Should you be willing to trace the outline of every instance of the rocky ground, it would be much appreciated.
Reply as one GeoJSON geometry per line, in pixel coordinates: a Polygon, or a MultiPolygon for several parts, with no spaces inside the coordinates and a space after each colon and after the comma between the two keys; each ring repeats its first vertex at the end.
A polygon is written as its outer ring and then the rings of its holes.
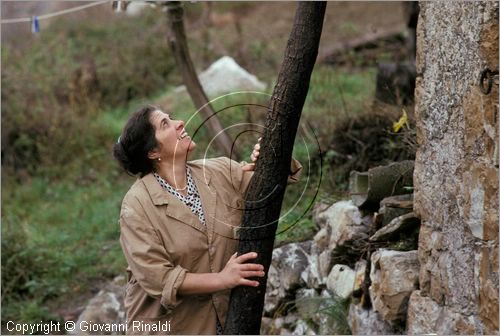
{"type": "MultiPolygon", "coordinates": [[[[407,325],[418,325],[418,316],[408,311],[408,301],[411,295],[418,295],[418,279],[419,265],[417,255],[417,244],[420,221],[413,212],[413,194],[406,193],[381,199],[378,207],[357,206],[352,200],[344,200],[331,204],[317,203],[313,211],[314,221],[320,229],[312,240],[287,244],[274,249],[272,263],[269,271],[261,333],[266,334],[320,335],[325,334],[407,334],[407,325]]],[[[96,321],[100,323],[114,323],[123,322],[125,315],[123,305],[123,277],[117,277],[92,298],[79,317],[79,321],[96,321]]]]}

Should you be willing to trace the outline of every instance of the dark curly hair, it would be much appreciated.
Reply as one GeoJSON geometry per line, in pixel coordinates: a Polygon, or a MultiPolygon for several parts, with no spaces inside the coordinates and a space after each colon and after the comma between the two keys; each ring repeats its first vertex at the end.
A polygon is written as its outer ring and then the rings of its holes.
{"type": "Polygon", "coordinates": [[[134,175],[138,174],[142,177],[153,171],[153,161],[148,158],[148,153],[154,149],[157,145],[154,128],[150,121],[150,117],[152,112],[160,109],[152,105],[147,105],[133,113],[127,122],[118,141],[113,145],[113,156],[128,173],[134,175]]]}

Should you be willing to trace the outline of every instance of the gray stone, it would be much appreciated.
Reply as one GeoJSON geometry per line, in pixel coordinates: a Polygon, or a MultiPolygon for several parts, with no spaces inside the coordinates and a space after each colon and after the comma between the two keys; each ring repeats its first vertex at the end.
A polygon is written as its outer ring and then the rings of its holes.
{"type": "Polygon", "coordinates": [[[402,195],[397,195],[384,198],[380,203],[381,208],[384,207],[390,207],[406,209],[413,209],[413,198],[414,198],[413,194],[406,194],[402,195]]]}
{"type": "Polygon", "coordinates": [[[477,317],[473,315],[465,315],[455,312],[448,308],[444,308],[438,318],[436,322],[436,333],[440,335],[455,335],[460,334],[471,335],[484,334],[483,325],[479,321],[477,317]]]}
{"type": "Polygon", "coordinates": [[[318,201],[320,202],[315,203],[312,210],[312,218],[313,222],[317,224],[320,228],[324,228],[326,225],[326,221],[327,217],[321,215],[324,211],[328,209],[331,205],[322,201],[318,201]]]}
{"type": "Polygon", "coordinates": [[[321,252],[318,257],[318,269],[320,277],[323,279],[327,278],[332,268],[332,254],[330,250],[326,250],[322,252],[321,252]]]}
{"type": "Polygon", "coordinates": [[[419,290],[415,290],[410,296],[407,317],[407,334],[415,334],[419,335],[424,334],[436,333],[436,323],[443,308],[430,298],[422,296],[419,290]]]}
{"type": "Polygon", "coordinates": [[[302,320],[298,320],[296,324],[296,326],[292,333],[294,335],[316,335],[316,334],[312,328],[304,321],[302,320]]]}
{"type": "Polygon", "coordinates": [[[344,334],[348,331],[346,322],[343,324],[341,320],[345,317],[345,313],[341,307],[342,303],[341,299],[330,293],[327,289],[323,289],[319,295],[316,290],[304,288],[297,291],[297,294],[295,303],[299,317],[299,321],[309,321],[307,332],[316,332],[321,335],[326,334],[344,334]]]}
{"type": "MultiPolygon", "coordinates": [[[[76,324],[77,328],[69,334],[90,334],[90,332],[78,329],[83,321],[87,322],[92,321],[92,323],[106,325],[112,325],[116,326],[125,324],[124,291],[125,277],[123,276],[117,276],[114,280],[109,283],[95,296],[91,299],[84,310],[80,315],[76,324]]],[[[124,329],[107,332],[105,334],[117,335],[124,334],[125,330],[124,329]]],[[[95,334],[96,332],[92,330],[91,334],[95,334]]]]}
{"type": "Polygon", "coordinates": [[[407,306],[410,295],[418,286],[419,265],[417,255],[417,251],[402,252],[382,249],[378,249],[371,257],[371,271],[370,273],[371,285],[369,290],[374,310],[378,312],[384,320],[390,321],[406,317],[407,306]]]}
{"type": "Polygon", "coordinates": [[[319,252],[323,251],[327,249],[329,244],[329,230],[326,228],[321,228],[316,234],[313,239],[315,245],[318,251],[319,252]]]}
{"type": "Polygon", "coordinates": [[[358,239],[363,239],[367,238],[367,233],[370,228],[363,223],[361,214],[358,208],[350,201],[341,201],[334,204],[327,210],[323,214],[328,217],[328,224],[330,228],[330,233],[329,248],[333,250],[336,247],[345,243],[346,241],[358,239]]]}
{"type": "Polygon", "coordinates": [[[351,304],[349,308],[348,319],[349,326],[351,330],[352,335],[381,335],[394,334],[392,327],[389,322],[383,320],[378,313],[372,310],[367,310],[363,309],[360,305],[351,304]]]}
{"type": "Polygon", "coordinates": [[[271,316],[281,303],[285,295],[284,291],[281,290],[282,286],[281,285],[280,278],[278,272],[275,267],[271,264],[267,274],[268,278],[266,286],[266,291],[264,303],[264,316],[271,316]]]}
{"type": "Polygon", "coordinates": [[[306,285],[303,274],[310,265],[310,258],[308,254],[311,248],[311,241],[287,244],[273,250],[272,262],[268,272],[268,277],[264,307],[264,314],[270,317],[280,305],[284,303],[283,300],[288,296],[293,296],[295,290],[300,287],[306,285]]]}
{"type": "Polygon", "coordinates": [[[413,211],[413,194],[407,194],[403,195],[400,195],[388,197],[383,199],[380,203],[380,207],[379,214],[382,216],[380,225],[381,227],[385,226],[391,222],[395,218],[405,214],[413,211]]]}
{"type": "Polygon", "coordinates": [[[270,328],[270,334],[289,335],[291,335],[296,325],[298,320],[299,320],[298,316],[295,314],[289,314],[289,315],[277,317],[273,319],[272,320],[270,328]]]}
{"type": "Polygon", "coordinates": [[[396,238],[398,238],[401,233],[410,232],[418,228],[420,224],[420,219],[412,212],[411,212],[395,218],[388,224],[380,229],[373,235],[368,239],[371,241],[379,241],[390,240],[396,238]]]}
{"type": "Polygon", "coordinates": [[[292,331],[295,327],[297,323],[298,319],[297,315],[293,314],[285,316],[281,316],[273,318],[267,318],[262,320],[263,324],[261,324],[261,330],[261,334],[278,335],[291,335],[292,331]],[[266,325],[262,328],[264,324],[266,325]]]}
{"type": "Polygon", "coordinates": [[[301,278],[304,282],[308,288],[319,288],[325,285],[326,281],[326,277],[322,276],[320,270],[319,261],[319,257],[317,254],[313,254],[308,257],[309,262],[307,267],[301,274],[301,278]]]}
{"type": "MultiPolygon", "coordinates": [[[[316,234],[311,254],[319,254],[325,250],[331,251],[331,262],[323,263],[320,269],[318,269],[319,273],[324,273],[330,267],[331,263],[340,263],[353,264],[367,243],[368,233],[372,225],[372,216],[368,216],[362,217],[358,208],[350,200],[337,202],[316,215],[317,220],[321,223],[322,229],[316,234]],[[329,267],[323,267],[325,263],[329,267]]],[[[321,261],[327,261],[326,258],[321,261]]],[[[318,281],[321,283],[325,281],[318,281]]]]}
{"type": "Polygon", "coordinates": [[[289,329],[285,328],[281,328],[279,331],[279,335],[284,336],[289,336],[293,335],[292,331],[289,329]]]}
{"type": "Polygon", "coordinates": [[[290,291],[305,284],[302,280],[300,275],[305,270],[308,265],[308,251],[310,248],[311,242],[303,242],[301,243],[294,243],[288,244],[274,250],[273,253],[273,263],[279,272],[281,287],[282,285],[285,291],[290,291]]]}

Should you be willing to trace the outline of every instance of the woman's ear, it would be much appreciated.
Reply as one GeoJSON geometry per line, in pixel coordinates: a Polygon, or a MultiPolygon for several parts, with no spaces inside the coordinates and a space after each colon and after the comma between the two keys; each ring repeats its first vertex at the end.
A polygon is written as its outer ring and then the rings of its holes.
{"type": "Polygon", "coordinates": [[[153,150],[148,152],[148,158],[151,160],[156,160],[161,157],[160,156],[159,152],[155,149],[153,150]]]}

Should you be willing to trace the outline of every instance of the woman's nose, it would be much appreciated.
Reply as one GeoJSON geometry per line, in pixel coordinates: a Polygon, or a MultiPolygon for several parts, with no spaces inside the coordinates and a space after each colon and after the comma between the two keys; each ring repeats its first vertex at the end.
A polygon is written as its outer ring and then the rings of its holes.
{"type": "Polygon", "coordinates": [[[184,122],[182,120],[178,120],[178,124],[177,127],[178,129],[184,126],[184,122]]]}

